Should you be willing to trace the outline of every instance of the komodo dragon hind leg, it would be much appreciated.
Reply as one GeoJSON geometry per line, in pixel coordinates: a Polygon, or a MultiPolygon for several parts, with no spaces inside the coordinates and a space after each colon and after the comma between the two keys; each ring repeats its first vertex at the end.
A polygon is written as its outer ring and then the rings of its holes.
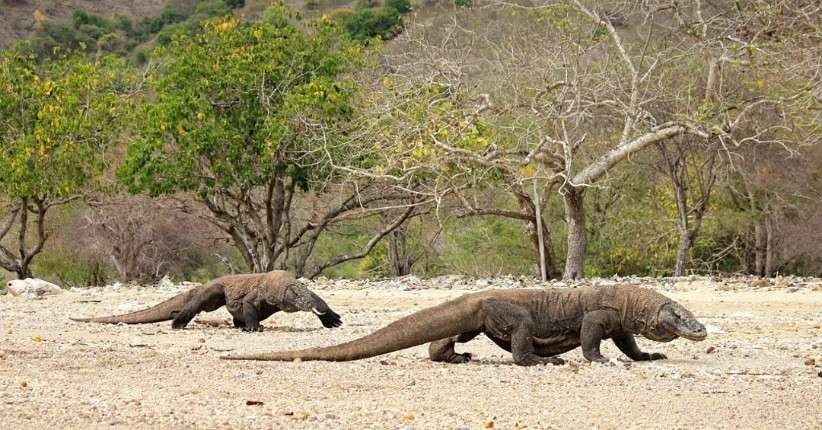
{"type": "Polygon", "coordinates": [[[218,309],[226,304],[224,291],[222,285],[213,285],[204,288],[192,297],[189,300],[175,317],[172,323],[172,329],[183,329],[199,312],[203,311],[210,312],[218,309]]]}
{"type": "Polygon", "coordinates": [[[485,313],[485,330],[489,335],[501,338],[510,338],[511,350],[515,364],[525,366],[544,364],[563,365],[565,361],[557,357],[543,357],[536,354],[533,342],[533,331],[534,323],[529,310],[521,306],[506,302],[494,300],[488,300],[482,306],[485,313]]]}
{"type": "Polygon", "coordinates": [[[466,363],[470,361],[473,356],[469,353],[456,353],[454,347],[456,343],[467,343],[481,333],[477,331],[464,333],[460,335],[434,341],[429,344],[429,356],[431,360],[436,362],[459,363],[466,363]]]}

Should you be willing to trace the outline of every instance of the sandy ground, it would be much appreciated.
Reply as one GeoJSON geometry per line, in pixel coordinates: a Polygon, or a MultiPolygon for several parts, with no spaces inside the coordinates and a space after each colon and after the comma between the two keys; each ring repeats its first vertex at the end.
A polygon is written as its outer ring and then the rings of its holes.
{"type": "MultiPolygon", "coordinates": [[[[218,357],[227,353],[276,350],[330,344],[356,338],[410,312],[471,291],[463,289],[430,289],[403,291],[393,288],[341,288],[332,284],[315,288],[343,317],[344,327],[333,330],[322,329],[315,317],[306,313],[276,314],[265,322],[266,331],[249,335],[224,325],[191,324],[185,331],[171,331],[169,322],[137,326],[113,326],[70,322],[66,317],[119,313],[152,304],[172,295],[172,291],[143,288],[104,289],[29,300],[8,296],[0,296],[0,422],[5,429],[32,428],[278,428],[514,429],[519,428],[822,428],[822,288],[782,289],[731,288],[703,282],[679,282],[662,291],[692,310],[710,329],[709,339],[700,343],[679,340],[665,344],[638,339],[642,349],[667,353],[669,361],[595,366],[584,362],[579,349],[563,355],[571,365],[526,368],[513,365],[510,355],[482,337],[461,347],[475,354],[476,361],[462,366],[428,362],[425,346],[349,363],[222,362],[218,357]]],[[[200,316],[201,321],[223,322],[229,315],[223,310],[200,316]]],[[[625,357],[608,341],[603,352],[612,358],[625,357]]]]}

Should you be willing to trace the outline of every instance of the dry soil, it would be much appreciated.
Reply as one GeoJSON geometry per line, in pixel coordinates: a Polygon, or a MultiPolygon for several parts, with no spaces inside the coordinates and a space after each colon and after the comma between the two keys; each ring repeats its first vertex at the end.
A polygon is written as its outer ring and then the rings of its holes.
{"type": "MultiPolygon", "coordinates": [[[[745,280],[738,284],[683,280],[653,285],[691,309],[709,328],[709,339],[698,344],[681,339],[665,344],[638,339],[642,349],[667,353],[667,361],[638,363],[622,362],[610,366],[586,364],[578,349],[562,356],[571,363],[563,366],[523,367],[513,365],[510,355],[481,337],[461,348],[474,354],[476,361],[461,366],[428,362],[424,346],[352,363],[221,362],[220,354],[288,349],[331,344],[359,337],[415,310],[503,282],[487,281],[404,286],[402,281],[380,284],[326,282],[312,286],[343,316],[344,327],[327,331],[311,314],[276,314],[265,322],[265,332],[248,334],[229,327],[225,310],[203,315],[185,331],[171,331],[169,322],[136,326],[117,326],[70,322],[67,317],[120,313],[153,304],[175,293],[179,288],[107,288],[68,292],[36,301],[0,295],[0,422],[3,428],[301,428],[509,429],[524,428],[822,428],[822,287],[805,283],[801,288],[753,287],[745,280]]],[[[603,352],[613,358],[625,358],[607,341],[603,352]]]]}

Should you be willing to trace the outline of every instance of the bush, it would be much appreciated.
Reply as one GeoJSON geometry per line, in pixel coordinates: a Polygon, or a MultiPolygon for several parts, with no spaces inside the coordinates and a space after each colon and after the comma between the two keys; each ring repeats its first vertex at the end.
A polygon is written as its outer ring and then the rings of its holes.
{"type": "Polygon", "coordinates": [[[132,48],[130,41],[121,33],[109,33],[104,35],[97,40],[97,45],[98,49],[108,52],[116,53],[125,55],[132,48]]]}
{"type": "Polygon", "coordinates": [[[89,47],[93,45],[95,41],[83,33],[77,31],[65,24],[48,21],[45,21],[32,38],[31,43],[34,52],[39,58],[49,57],[53,55],[56,49],[64,51],[78,50],[84,47],[89,47]]]}
{"type": "Polygon", "coordinates": [[[157,43],[162,46],[166,46],[172,41],[175,36],[188,33],[190,28],[184,23],[177,23],[175,24],[167,25],[158,33],[157,38],[157,43]]]}
{"type": "Polygon", "coordinates": [[[454,0],[454,5],[458,7],[462,7],[469,8],[473,6],[473,1],[471,0],[454,0]]]}
{"type": "Polygon", "coordinates": [[[305,9],[308,10],[315,10],[319,8],[319,1],[317,0],[307,0],[305,4],[305,9]]]}
{"type": "Polygon", "coordinates": [[[102,35],[107,33],[107,29],[91,24],[83,24],[77,29],[82,33],[94,40],[99,39],[102,35]]]}
{"type": "Polygon", "coordinates": [[[229,8],[234,9],[240,8],[244,6],[245,4],[245,0],[224,0],[224,1],[229,8]]]}
{"type": "Polygon", "coordinates": [[[74,10],[72,17],[73,21],[74,29],[80,29],[84,26],[92,26],[101,28],[106,29],[110,27],[111,23],[105,18],[94,14],[90,14],[82,10],[74,10]]]}
{"type": "Polygon", "coordinates": [[[140,49],[135,52],[134,59],[134,63],[137,65],[142,65],[147,63],[149,59],[149,54],[144,50],[140,49]]]}
{"type": "Polygon", "coordinates": [[[353,13],[344,21],[343,25],[346,30],[354,39],[365,40],[377,37],[386,40],[393,38],[402,30],[402,18],[396,10],[384,8],[382,9],[367,9],[359,10],[353,13]]]}
{"type": "Polygon", "coordinates": [[[78,258],[77,255],[68,255],[62,252],[54,252],[56,253],[43,254],[33,265],[33,272],[40,278],[56,283],[65,288],[97,286],[106,284],[108,279],[105,267],[100,261],[95,261],[78,258]]]}
{"type": "Polygon", "coordinates": [[[355,3],[355,9],[359,10],[362,9],[366,9],[375,8],[380,6],[380,1],[378,0],[357,0],[355,3]]]}
{"type": "Polygon", "coordinates": [[[204,20],[210,18],[228,15],[231,13],[231,10],[224,0],[204,0],[198,4],[191,18],[194,21],[204,20]]]}
{"type": "Polygon", "coordinates": [[[391,8],[395,9],[398,13],[406,13],[412,11],[411,5],[409,0],[385,0],[384,8],[391,8]]]}

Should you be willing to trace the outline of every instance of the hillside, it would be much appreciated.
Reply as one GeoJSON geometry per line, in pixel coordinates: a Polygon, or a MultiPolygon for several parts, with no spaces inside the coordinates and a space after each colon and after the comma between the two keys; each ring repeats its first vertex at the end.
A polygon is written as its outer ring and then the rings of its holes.
{"type": "Polygon", "coordinates": [[[69,20],[74,9],[82,9],[90,12],[107,16],[119,14],[134,18],[141,18],[159,14],[166,6],[168,0],[145,0],[124,2],[117,0],[0,0],[0,48],[8,47],[16,41],[29,37],[34,33],[37,22],[48,19],[59,20],[69,20]]]}
{"type": "MultiPolygon", "coordinates": [[[[36,32],[37,23],[47,20],[58,22],[70,22],[74,10],[81,10],[108,18],[118,15],[126,16],[136,22],[143,18],[156,17],[167,9],[180,12],[185,11],[189,13],[200,0],[181,0],[177,1],[161,0],[144,0],[124,2],[117,0],[0,0],[0,49],[9,47],[16,41],[29,38],[36,32]]],[[[267,6],[271,4],[271,0],[247,0],[242,8],[235,10],[235,15],[249,19],[259,17],[267,6]]],[[[320,1],[316,6],[315,13],[353,5],[353,1],[345,0],[320,1]]],[[[285,3],[297,10],[305,10],[305,0],[287,0],[285,3]]]]}

